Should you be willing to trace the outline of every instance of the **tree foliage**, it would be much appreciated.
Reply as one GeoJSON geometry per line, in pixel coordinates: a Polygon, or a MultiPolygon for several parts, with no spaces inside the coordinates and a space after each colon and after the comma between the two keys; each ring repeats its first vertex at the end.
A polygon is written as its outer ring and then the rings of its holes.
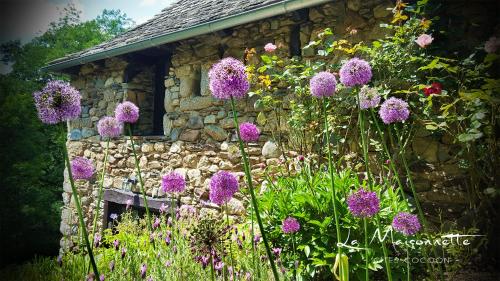
{"type": "Polygon", "coordinates": [[[0,45],[2,63],[12,63],[12,72],[0,76],[0,123],[0,153],[2,157],[0,164],[0,186],[2,193],[0,205],[0,217],[1,247],[0,264],[12,263],[28,259],[35,255],[44,255],[57,254],[60,236],[59,229],[63,173],[62,154],[60,142],[65,140],[64,134],[59,126],[45,126],[38,120],[31,93],[41,88],[44,83],[51,79],[64,77],[49,73],[41,72],[40,68],[55,59],[87,48],[105,41],[122,32],[134,24],[132,20],[119,10],[104,10],[100,16],[93,20],[82,22],[80,16],[81,12],[71,5],[64,9],[61,19],[51,23],[46,32],[23,45],[18,41],[11,41],[0,45]]]}

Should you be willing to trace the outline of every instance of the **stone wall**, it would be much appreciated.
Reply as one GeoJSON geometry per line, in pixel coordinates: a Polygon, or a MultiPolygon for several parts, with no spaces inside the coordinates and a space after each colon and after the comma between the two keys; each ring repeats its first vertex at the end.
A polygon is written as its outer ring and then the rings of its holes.
{"type": "MultiPolygon", "coordinates": [[[[279,46],[280,55],[290,55],[290,41],[299,39],[302,47],[326,27],[332,27],[338,37],[350,36],[351,41],[368,41],[382,36],[383,31],[379,26],[379,22],[387,20],[391,15],[386,8],[392,5],[391,1],[377,0],[366,1],[352,0],[334,2],[315,8],[308,9],[306,13],[293,13],[264,20],[231,29],[178,42],[171,46],[173,50],[170,68],[164,81],[165,89],[164,107],[166,112],[163,118],[164,136],[150,137],[153,124],[154,68],[143,67],[130,81],[124,82],[126,69],[129,64],[125,59],[115,58],[106,59],[104,64],[92,63],[82,66],[78,75],[74,77],[72,84],[82,92],[82,117],[68,124],[69,136],[68,146],[71,157],[84,156],[94,160],[98,172],[103,166],[105,144],[97,134],[96,125],[98,120],[105,115],[113,115],[116,104],[124,100],[130,100],[139,105],[141,112],[139,122],[134,127],[134,135],[147,135],[135,137],[147,195],[154,197],[165,197],[160,188],[161,176],[170,171],[175,170],[185,175],[188,183],[187,190],[180,195],[180,203],[194,206],[205,212],[217,210],[217,206],[208,202],[208,179],[219,170],[231,170],[243,180],[243,169],[235,142],[235,132],[229,103],[213,99],[209,90],[207,73],[211,65],[222,57],[229,56],[242,58],[245,48],[255,47],[259,53],[265,44],[271,42],[279,46]]],[[[414,139],[412,167],[415,173],[416,183],[424,203],[432,207],[438,204],[443,211],[456,216],[466,202],[460,180],[460,171],[450,155],[454,148],[447,137],[439,139],[422,132],[414,139]]],[[[104,188],[122,189],[124,179],[136,177],[130,143],[124,137],[111,142],[107,173],[104,182],[104,188]]],[[[249,149],[252,172],[259,183],[264,167],[278,165],[282,160],[277,146],[270,141],[273,121],[262,127],[263,134],[258,143],[250,145],[249,149]]],[[[70,187],[65,174],[61,231],[64,235],[60,247],[65,250],[73,245],[73,238],[78,228],[70,187]]],[[[77,182],[87,223],[90,227],[95,208],[98,186],[97,179],[90,182],[77,182]]],[[[254,122],[258,112],[254,107],[255,98],[248,98],[237,103],[241,121],[254,122]]],[[[237,215],[244,213],[247,201],[241,193],[229,203],[230,214],[237,215]]],[[[302,55],[306,57],[314,55],[312,50],[304,49],[302,55]]],[[[132,186],[133,191],[138,192],[138,186],[132,186]]]]}
{"type": "MultiPolygon", "coordinates": [[[[213,144],[196,144],[182,141],[166,142],[164,137],[133,137],[144,178],[145,191],[148,196],[161,198],[166,196],[160,188],[162,175],[174,170],[185,176],[187,184],[186,190],[178,195],[181,203],[193,206],[199,209],[201,213],[212,212],[221,209],[216,205],[208,201],[208,186],[209,180],[214,173],[220,170],[232,171],[242,183],[244,176],[239,150],[235,143],[223,142],[217,145],[213,144]]],[[[131,142],[124,138],[117,140],[111,141],[104,184],[104,188],[124,189],[123,181],[132,178],[137,178],[134,159],[132,152],[131,142]]],[[[62,211],[62,220],[60,230],[64,236],[61,242],[61,247],[65,249],[73,245],[72,236],[77,234],[77,217],[74,211],[74,203],[66,171],[65,176],[63,199],[65,206],[62,211]]],[[[247,149],[250,158],[252,174],[256,183],[260,182],[266,165],[277,165],[280,161],[277,151],[268,145],[263,150],[259,144],[250,144],[247,149]]],[[[97,171],[101,171],[104,163],[104,154],[106,142],[92,140],[68,141],[68,149],[71,156],[85,156],[95,163],[97,171]]],[[[91,230],[99,187],[97,175],[92,181],[76,181],[87,225],[91,230]]],[[[245,207],[248,202],[240,191],[228,204],[228,210],[231,215],[242,215],[245,211],[245,207]]],[[[140,193],[139,184],[130,186],[133,192],[140,193]]],[[[102,224],[102,217],[97,221],[100,228],[102,224]]],[[[247,192],[243,183],[241,192],[247,192]]]]}

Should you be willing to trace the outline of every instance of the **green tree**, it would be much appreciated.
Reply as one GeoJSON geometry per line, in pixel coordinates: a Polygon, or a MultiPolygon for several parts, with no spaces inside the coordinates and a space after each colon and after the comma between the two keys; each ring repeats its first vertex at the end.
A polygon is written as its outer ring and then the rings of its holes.
{"type": "Polygon", "coordinates": [[[59,142],[64,140],[64,136],[57,130],[56,126],[45,126],[38,120],[31,94],[42,87],[49,79],[65,79],[64,75],[42,72],[40,68],[56,58],[91,47],[115,36],[133,25],[133,21],[119,10],[104,10],[102,14],[93,20],[82,22],[80,18],[81,12],[72,5],[68,5],[63,12],[63,16],[57,21],[52,23],[46,32],[23,45],[18,41],[12,41],[0,45],[1,59],[4,63],[12,63],[12,72],[0,76],[0,153],[2,158],[0,162],[0,186],[2,195],[0,201],[0,253],[0,265],[18,262],[28,259],[35,255],[53,255],[58,253],[60,235],[59,228],[63,173],[63,161],[59,142]]]}

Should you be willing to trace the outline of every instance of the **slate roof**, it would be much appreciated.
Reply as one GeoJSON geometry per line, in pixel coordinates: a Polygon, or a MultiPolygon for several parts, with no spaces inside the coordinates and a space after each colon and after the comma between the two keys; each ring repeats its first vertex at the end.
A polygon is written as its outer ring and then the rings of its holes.
{"type": "Polygon", "coordinates": [[[159,36],[181,31],[195,26],[215,21],[257,9],[274,4],[290,1],[288,0],[179,0],[163,10],[157,15],[150,20],[131,29],[121,34],[110,40],[80,52],[74,53],[53,61],[48,66],[58,63],[103,52],[112,49],[134,43],[141,42],[159,36]]]}

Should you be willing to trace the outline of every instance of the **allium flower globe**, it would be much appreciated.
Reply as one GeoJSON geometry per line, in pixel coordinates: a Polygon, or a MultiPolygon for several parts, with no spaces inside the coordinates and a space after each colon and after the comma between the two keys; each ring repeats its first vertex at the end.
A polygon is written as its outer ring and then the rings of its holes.
{"type": "Polygon", "coordinates": [[[400,99],[393,97],[391,97],[384,102],[380,107],[379,114],[382,120],[385,124],[389,124],[397,122],[403,122],[408,119],[410,112],[408,108],[408,103],[400,99]]]}
{"type": "Polygon", "coordinates": [[[47,85],[40,91],[33,94],[34,99],[39,118],[43,123],[50,124],[55,124],[63,121],[72,120],[78,117],[81,112],[81,96],[79,92],[68,83],[60,80],[55,80],[47,83],[47,85]]]}
{"type": "Polygon", "coordinates": [[[495,53],[500,45],[500,38],[498,38],[494,36],[491,36],[485,43],[484,48],[485,52],[490,53],[495,53]]]}
{"type": "Polygon", "coordinates": [[[238,181],[236,177],[230,173],[226,171],[220,171],[213,175],[210,181],[210,190],[209,197],[212,202],[218,205],[221,205],[228,202],[239,189],[239,185],[238,181]]]}
{"type": "Polygon", "coordinates": [[[209,87],[214,97],[225,100],[229,99],[232,97],[236,99],[243,98],[246,94],[250,87],[244,64],[240,60],[229,57],[224,59],[213,65],[208,74],[209,78],[209,87]]]}
{"type": "Polygon", "coordinates": [[[264,46],[264,50],[269,53],[270,53],[274,52],[277,48],[278,47],[274,44],[272,43],[268,43],[264,46]]]}
{"type": "Polygon", "coordinates": [[[423,34],[419,36],[415,41],[421,48],[424,48],[431,44],[434,39],[431,35],[425,34],[423,34]]]}
{"type": "Polygon", "coordinates": [[[357,58],[352,58],[343,64],[339,72],[340,78],[341,83],[348,87],[352,87],[358,85],[365,85],[371,80],[372,76],[372,71],[371,67],[367,61],[357,58]]]}
{"type": "Polygon", "coordinates": [[[115,110],[115,117],[119,122],[128,123],[136,123],[139,117],[139,109],[134,103],[127,101],[124,102],[119,104],[118,104],[115,110]]]}
{"type": "Polygon", "coordinates": [[[91,178],[94,174],[94,167],[92,161],[86,158],[82,157],[75,157],[71,162],[71,168],[72,174],[74,179],[82,179],[87,180],[91,178]]]}
{"type": "Polygon", "coordinates": [[[180,174],[176,172],[172,172],[162,177],[162,189],[164,192],[173,193],[179,193],[184,191],[186,184],[184,177],[180,174]]]}
{"type": "Polygon", "coordinates": [[[415,234],[420,230],[421,226],[417,216],[406,212],[400,212],[400,213],[396,215],[393,219],[392,223],[392,227],[397,231],[407,236],[410,236],[415,234]]]}
{"type": "Polygon", "coordinates": [[[312,95],[318,98],[327,97],[331,96],[335,93],[336,87],[337,82],[335,77],[332,73],[324,71],[325,72],[320,72],[315,75],[310,81],[310,90],[312,95]]]}
{"type": "Polygon", "coordinates": [[[282,221],[282,230],[285,234],[289,234],[297,232],[300,230],[300,225],[298,221],[294,218],[293,217],[289,217],[282,221]]]}
{"type": "Polygon", "coordinates": [[[364,218],[371,217],[375,215],[380,209],[380,202],[377,196],[376,192],[367,191],[362,188],[352,194],[347,198],[347,202],[349,210],[355,217],[364,218]]]}
{"type": "Polygon", "coordinates": [[[260,135],[260,131],[257,126],[253,124],[248,122],[244,122],[239,125],[240,134],[241,138],[244,142],[254,142],[258,141],[260,135]]]}
{"type": "Polygon", "coordinates": [[[368,109],[377,107],[379,105],[381,98],[376,88],[371,88],[366,85],[361,88],[361,89],[359,93],[359,98],[360,108],[363,109],[368,109]]]}
{"type": "Polygon", "coordinates": [[[115,138],[121,135],[123,127],[123,124],[113,117],[105,116],[98,121],[97,127],[99,135],[104,138],[115,138]]]}

